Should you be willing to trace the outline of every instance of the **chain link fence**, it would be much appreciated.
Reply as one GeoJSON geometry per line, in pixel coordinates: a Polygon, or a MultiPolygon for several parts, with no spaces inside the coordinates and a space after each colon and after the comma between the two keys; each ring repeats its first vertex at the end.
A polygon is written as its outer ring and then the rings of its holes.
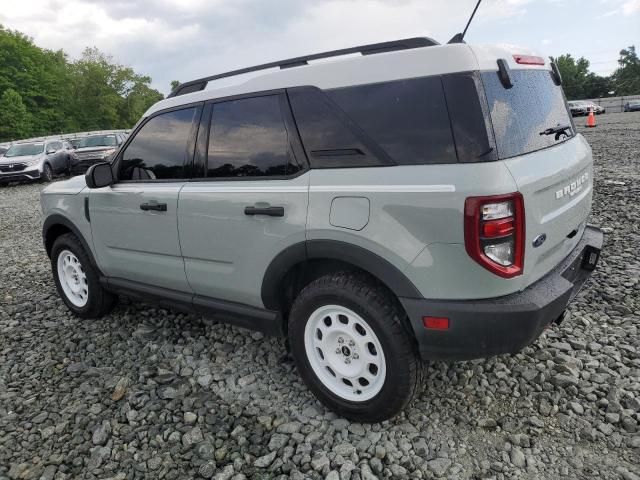
{"type": "Polygon", "coordinates": [[[591,101],[598,105],[604,107],[607,113],[618,113],[624,111],[624,105],[628,102],[635,100],[637,101],[640,100],[640,95],[634,95],[630,96],[626,96],[612,97],[600,98],[588,99],[586,100],[591,101]]]}

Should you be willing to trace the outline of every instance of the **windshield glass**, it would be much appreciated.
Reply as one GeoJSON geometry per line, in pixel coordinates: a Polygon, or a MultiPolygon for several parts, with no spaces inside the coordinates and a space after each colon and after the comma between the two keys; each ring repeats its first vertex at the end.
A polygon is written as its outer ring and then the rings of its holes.
{"type": "Polygon", "coordinates": [[[98,136],[92,136],[81,138],[79,144],[79,148],[89,147],[106,146],[116,146],[116,137],[113,135],[102,135],[98,136]]]}
{"type": "Polygon", "coordinates": [[[23,144],[15,145],[11,146],[7,152],[5,153],[5,157],[16,157],[21,156],[36,155],[42,153],[44,148],[44,144],[39,143],[37,144],[23,144]]]}
{"type": "Polygon", "coordinates": [[[504,87],[495,71],[483,72],[482,76],[495,136],[499,158],[506,158],[521,155],[555,145],[575,135],[571,117],[567,109],[562,89],[553,82],[550,71],[546,70],[519,70],[515,69],[510,72],[513,85],[509,90],[504,87]],[[540,134],[550,129],[568,125],[569,127],[561,133],[540,134]]]}

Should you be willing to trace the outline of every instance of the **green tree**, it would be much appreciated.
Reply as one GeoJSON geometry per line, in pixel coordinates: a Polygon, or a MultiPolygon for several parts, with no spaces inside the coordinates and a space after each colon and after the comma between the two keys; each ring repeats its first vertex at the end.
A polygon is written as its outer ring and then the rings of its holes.
{"type": "Polygon", "coordinates": [[[0,99],[0,141],[14,140],[26,137],[30,131],[30,116],[20,94],[10,88],[5,90],[0,99]]]}
{"type": "Polygon", "coordinates": [[[94,48],[86,49],[79,60],[71,62],[63,51],[53,51],[37,47],[31,39],[19,32],[6,29],[0,24],[0,99],[10,89],[21,98],[18,103],[14,94],[8,94],[5,107],[12,111],[19,104],[26,108],[27,122],[14,126],[8,124],[5,118],[0,117],[4,134],[17,138],[100,129],[130,128],[152,104],[163,98],[161,93],[151,87],[151,78],[137,74],[133,69],[118,64],[109,56],[94,48]]]}
{"type": "Polygon", "coordinates": [[[180,84],[181,82],[178,80],[172,80],[170,83],[171,91],[175,90],[180,84]]]}
{"type": "Polygon", "coordinates": [[[553,59],[559,69],[563,79],[563,87],[568,100],[604,97],[608,95],[608,91],[612,88],[610,78],[597,75],[589,71],[590,62],[582,56],[578,60],[574,59],[571,54],[565,54],[553,59]]]}
{"type": "Polygon", "coordinates": [[[132,126],[152,104],[163,98],[161,93],[150,87],[151,77],[138,75],[129,67],[125,67],[114,62],[110,56],[104,54],[95,48],[87,48],[80,59],[70,65],[76,115],[82,128],[86,130],[122,128],[132,126]]]}
{"type": "Polygon", "coordinates": [[[635,95],[640,94],[640,59],[636,51],[635,46],[630,46],[620,51],[620,56],[618,61],[619,67],[613,74],[613,86],[616,95],[635,95]]]}

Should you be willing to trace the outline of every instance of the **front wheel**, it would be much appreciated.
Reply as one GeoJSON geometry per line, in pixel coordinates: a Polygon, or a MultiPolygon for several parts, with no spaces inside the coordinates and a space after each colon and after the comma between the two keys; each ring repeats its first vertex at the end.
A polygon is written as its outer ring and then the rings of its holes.
{"type": "Polygon", "coordinates": [[[53,172],[49,164],[44,164],[43,169],[41,176],[41,180],[46,183],[51,182],[53,178],[53,172]]]}
{"type": "Polygon", "coordinates": [[[82,245],[75,235],[69,233],[60,236],[54,242],[51,253],[51,263],[54,280],[59,294],[69,309],[78,316],[84,318],[97,318],[109,312],[115,304],[115,296],[103,289],[99,281],[99,275],[97,269],[92,265],[89,257],[82,245]]]}
{"type": "Polygon", "coordinates": [[[290,313],[289,328],[289,343],[300,374],[307,385],[323,403],[340,415],[360,422],[379,422],[393,417],[407,405],[421,385],[421,363],[416,354],[412,339],[403,326],[404,312],[393,295],[383,286],[366,274],[341,272],[321,277],[306,286],[295,300],[290,313]]]}

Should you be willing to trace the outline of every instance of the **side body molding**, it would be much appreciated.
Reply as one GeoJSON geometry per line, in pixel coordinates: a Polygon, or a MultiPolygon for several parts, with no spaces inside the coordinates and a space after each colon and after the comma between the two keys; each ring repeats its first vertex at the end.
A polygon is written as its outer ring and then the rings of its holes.
{"type": "Polygon", "coordinates": [[[412,282],[397,268],[385,259],[374,253],[361,247],[349,243],[333,240],[308,240],[291,246],[276,256],[267,269],[263,278],[261,294],[265,308],[273,310],[280,310],[280,285],[285,276],[295,265],[308,260],[318,260],[322,259],[340,261],[350,264],[375,276],[399,297],[414,298],[422,298],[421,294],[412,282]]]}

